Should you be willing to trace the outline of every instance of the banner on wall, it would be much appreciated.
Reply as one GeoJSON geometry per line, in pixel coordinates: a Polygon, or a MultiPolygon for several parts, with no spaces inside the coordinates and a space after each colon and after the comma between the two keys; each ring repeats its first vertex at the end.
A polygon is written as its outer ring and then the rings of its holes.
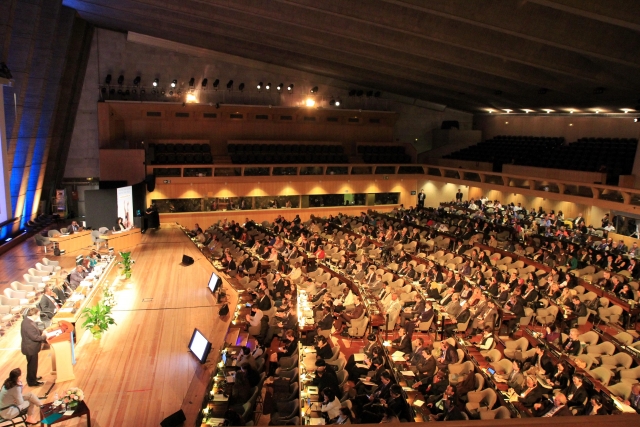
{"type": "Polygon", "coordinates": [[[117,188],[117,199],[118,217],[122,218],[124,227],[127,229],[132,228],[134,225],[133,220],[134,216],[133,205],[133,193],[131,185],[130,186],[117,188]]]}

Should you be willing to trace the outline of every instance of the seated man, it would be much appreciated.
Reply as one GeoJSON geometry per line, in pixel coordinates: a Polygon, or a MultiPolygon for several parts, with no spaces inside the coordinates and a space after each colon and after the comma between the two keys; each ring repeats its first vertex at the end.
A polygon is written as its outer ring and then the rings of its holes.
{"type": "Polygon", "coordinates": [[[75,291],[76,289],[85,278],[88,274],[85,269],[81,265],[77,265],[76,267],[70,275],[70,285],[71,289],[75,291]]]}
{"type": "Polygon", "coordinates": [[[406,354],[410,354],[412,351],[411,337],[407,334],[405,329],[402,326],[399,330],[399,337],[392,341],[392,348],[397,351],[400,351],[406,354]]]}
{"type": "Polygon", "coordinates": [[[534,404],[533,412],[535,416],[547,417],[566,416],[573,416],[572,412],[567,405],[567,399],[565,395],[561,393],[559,393],[554,396],[552,405],[546,402],[534,404]]]}
{"type": "Polygon", "coordinates": [[[401,316],[401,322],[403,323],[408,320],[414,320],[418,316],[422,314],[425,310],[425,303],[420,294],[416,293],[414,298],[415,304],[413,307],[405,309],[401,316]]]}
{"type": "Polygon", "coordinates": [[[569,337],[563,342],[561,348],[564,353],[569,355],[576,356],[580,353],[581,349],[581,344],[578,337],[579,333],[578,329],[572,328],[570,331],[569,337]]]}
{"type": "Polygon", "coordinates": [[[333,356],[333,352],[331,347],[324,336],[321,335],[317,337],[317,344],[314,346],[316,351],[316,357],[319,359],[329,359],[333,356]]]}
{"type": "Polygon", "coordinates": [[[447,371],[448,369],[448,365],[452,363],[458,363],[459,359],[458,354],[454,346],[451,346],[446,340],[440,342],[442,350],[441,356],[437,359],[436,363],[439,369],[447,371]]]}

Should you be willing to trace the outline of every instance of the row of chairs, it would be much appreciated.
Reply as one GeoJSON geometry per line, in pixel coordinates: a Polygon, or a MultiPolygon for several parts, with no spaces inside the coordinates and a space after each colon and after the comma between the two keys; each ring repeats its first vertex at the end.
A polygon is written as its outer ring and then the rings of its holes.
{"type": "Polygon", "coordinates": [[[22,312],[27,308],[33,306],[36,298],[43,291],[47,281],[55,274],[61,270],[58,262],[43,258],[41,263],[36,263],[35,268],[29,268],[27,273],[23,274],[24,283],[17,281],[13,281],[8,288],[4,289],[3,293],[0,297],[0,320],[4,327],[10,327],[19,320],[22,312]]]}
{"type": "Polygon", "coordinates": [[[190,143],[183,144],[181,143],[151,143],[148,145],[148,149],[156,153],[211,153],[211,148],[210,144],[204,143],[199,144],[197,143],[192,144],[190,143]]]}

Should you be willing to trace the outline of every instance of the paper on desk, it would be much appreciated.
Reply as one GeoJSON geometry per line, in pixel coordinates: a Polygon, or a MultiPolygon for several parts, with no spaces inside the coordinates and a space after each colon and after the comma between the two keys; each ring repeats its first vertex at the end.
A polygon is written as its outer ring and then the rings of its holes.
{"type": "Polygon", "coordinates": [[[408,376],[415,377],[415,374],[411,371],[400,371],[403,376],[408,376]]]}
{"type": "Polygon", "coordinates": [[[410,387],[405,386],[401,388],[405,391],[408,392],[414,391],[414,389],[410,387]]]}
{"type": "Polygon", "coordinates": [[[76,411],[72,410],[68,410],[63,413],[63,416],[69,416],[74,415],[72,414],[76,411]]]}
{"type": "Polygon", "coordinates": [[[209,418],[206,423],[208,425],[216,426],[224,424],[226,420],[222,418],[209,418]]]}
{"type": "Polygon", "coordinates": [[[357,362],[356,367],[361,368],[368,369],[369,367],[367,365],[358,363],[357,362]]]}
{"type": "Polygon", "coordinates": [[[220,402],[224,401],[228,401],[228,397],[227,397],[222,394],[215,394],[213,395],[214,399],[213,398],[214,402],[216,401],[220,402]]]}
{"type": "Polygon", "coordinates": [[[366,357],[367,356],[363,353],[353,353],[354,361],[359,362],[364,361],[366,357]]]}
{"type": "Polygon", "coordinates": [[[67,308],[62,308],[58,311],[61,313],[72,313],[74,308],[73,307],[69,307],[67,308]]]}
{"type": "Polygon", "coordinates": [[[316,353],[316,351],[314,347],[306,347],[303,349],[304,353],[316,353]]]}
{"type": "Polygon", "coordinates": [[[364,385],[371,386],[376,386],[377,384],[370,381],[363,380],[362,382],[364,385]]]}
{"type": "Polygon", "coordinates": [[[405,353],[400,351],[397,351],[393,353],[392,356],[394,358],[400,357],[404,356],[405,353]]]}
{"type": "Polygon", "coordinates": [[[323,425],[325,424],[325,420],[322,418],[317,418],[311,417],[310,420],[310,425],[323,425]]]}
{"type": "Polygon", "coordinates": [[[423,406],[425,402],[421,400],[415,400],[413,403],[413,405],[417,407],[421,407],[423,406]]]}

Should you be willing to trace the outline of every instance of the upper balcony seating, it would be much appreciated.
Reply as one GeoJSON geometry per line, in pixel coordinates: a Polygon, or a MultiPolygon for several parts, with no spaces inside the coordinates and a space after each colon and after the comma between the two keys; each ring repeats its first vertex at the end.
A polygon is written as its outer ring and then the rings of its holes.
{"type": "Polygon", "coordinates": [[[411,163],[412,161],[411,156],[405,152],[404,146],[398,145],[399,146],[376,145],[360,145],[358,148],[358,152],[362,157],[365,163],[411,163]]]}
{"type": "Polygon", "coordinates": [[[480,162],[486,162],[502,164],[509,163],[521,164],[532,159],[543,161],[549,158],[551,152],[564,142],[564,138],[558,137],[505,136],[498,136],[494,138],[463,149],[443,157],[448,159],[465,160],[480,162]]]}
{"type": "Polygon", "coordinates": [[[188,164],[213,164],[210,145],[205,143],[201,144],[157,143],[150,143],[147,149],[147,154],[151,164],[157,165],[188,164]]]}
{"type": "Polygon", "coordinates": [[[348,163],[348,157],[344,154],[342,145],[318,145],[296,144],[228,144],[228,151],[234,164],[295,164],[344,163],[348,163]]]}
{"type": "Polygon", "coordinates": [[[602,171],[613,177],[631,174],[637,147],[637,139],[628,138],[582,138],[573,143],[565,145],[563,138],[509,136],[497,136],[497,137],[463,149],[444,157],[451,159],[498,163],[498,164],[511,163],[518,165],[593,172],[602,171]]]}

